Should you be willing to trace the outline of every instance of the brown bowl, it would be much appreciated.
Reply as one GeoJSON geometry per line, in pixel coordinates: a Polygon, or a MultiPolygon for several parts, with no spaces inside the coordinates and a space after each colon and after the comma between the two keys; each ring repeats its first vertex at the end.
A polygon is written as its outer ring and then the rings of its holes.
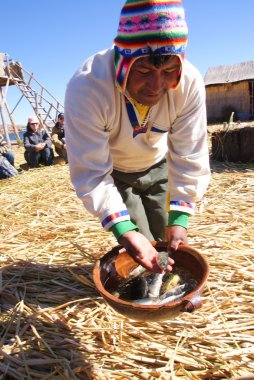
{"type": "MultiPolygon", "coordinates": [[[[197,251],[189,246],[180,245],[179,249],[169,256],[174,259],[175,263],[190,270],[193,276],[198,282],[196,289],[179,300],[169,303],[161,305],[141,305],[120,299],[112,295],[109,290],[117,287],[118,284],[138,265],[121,246],[115,247],[96,262],[93,273],[93,278],[97,289],[110,306],[119,313],[134,320],[147,321],[157,321],[171,319],[183,312],[191,312],[202,306],[201,294],[204,290],[205,284],[209,274],[209,266],[205,258],[197,251]]],[[[153,244],[158,252],[167,250],[167,242],[158,242],[153,244]]]]}

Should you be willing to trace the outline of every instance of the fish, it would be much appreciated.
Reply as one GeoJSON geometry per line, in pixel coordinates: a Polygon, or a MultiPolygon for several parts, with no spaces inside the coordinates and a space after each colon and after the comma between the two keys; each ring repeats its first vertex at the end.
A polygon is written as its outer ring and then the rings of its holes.
{"type": "Polygon", "coordinates": [[[115,292],[114,292],[116,295],[116,291],[119,295],[118,299],[119,298],[128,300],[132,300],[136,298],[145,298],[147,295],[148,289],[148,285],[146,280],[144,276],[137,276],[126,281],[119,285],[115,292]]]}
{"type": "Polygon", "coordinates": [[[168,252],[166,251],[160,251],[159,253],[158,251],[157,263],[159,266],[163,271],[162,273],[155,273],[153,278],[151,282],[148,286],[148,298],[154,298],[159,296],[160,294],[163,281],[163,276],[164,278],[165,271],[168,265],[168,252]]]}
{"type": "MultiPolygon", "coordinates": [[[[159,297],[161,289],[164,273],[152,273],[148,271],[144,272],[141,271],[142,274],[132,278],[133,272],[128,280],[121,283],[118,288],[112,291],[111,294],[118,298],[128,300],[132,300],[135,298],[140,299],[148,297],[149,298],[154,298],[159,297]]],[[[139,269],[136,273],[139,273],[139,269]]]]}
{"type": "Polygon", "coordinates": [[[129,277],[130,278],[136,277],[142,274],[146,271],[147,271],[147,269],[141,265],[138,265],[135,269],[130,272],[129,277]]]}
{"type": "Polygon", "coordinates": [[[160,305],[169,303],[174,302],[182,298],[183,298],[186,293],[186,291],[184,291],[177,295],[173,295],[165,298],[163,299],[159,299],[159,300],[156,304],[156,305],[160,305]]]}
{"type": "Polygon", "coordinates": [[[157,302],[159,298],[151,298],[147,297],[145,298],[137,299],[133,301],[134,304],[145,305],[156,305],[156,300],[157,302]]]}
{"type": "MultiPolygon", "coordinates": [[[[168,264],[168,252],[164,251],[160,251],[162,252],[158,252],[158,256],[156,260],[160,268],[165,270],[167,268],[168,264]]],[[[144,272],[148,270],[141,265],[139,265],[129,273],[129,278],[138,276],[139,275],[144,273],[144,272]]]]}
{"type": "Polygon", "coordinates": [[[167,278],[163,283],[161,287],[161,291],[164,292],[168,291],[176,287],[180,281],[180,276],[178,274],[170,273],[167,278]]]}
{"type": "MultiPolygon", "coordinates": [[[[156,273],[154,274],[152,279],[148,286],[148,297],[150,298],[154,298],[159,296],[161,291],[161,288],[163,280],[164,272],[162,273],[156,273]]],[[[157,262],[161,269],[165,270],[167,268],[168,264],[168,252],[166,251],[160,251],[162,252],[158,252],[158,255],[157,262]]],[[[147,270],[140,265],[132,271],[129,276],[129,278],[133,278],[138,277],[146,271],[147,270]]]]}
{"type": "Polygon", "coordinates": [[[139,265],[129,273],[128,279],[122,279],[122,281],[115,289],[111,289],[111,294],[118,298],[140,305],[162,305],[177,301],[194,290],[198,285],[198,280],[194,278],[192,273],[186,268],[179,266],[174,266],[172,272],[166,272],[166,262],[168,262],[168,252],[164,251],[159,253],[161,269],[164,264],[165,268],[161,273],[154,273],[139,265]]]}
{"type": "Polygon", "coordinates": [[[160,295],[154,295],[152,296],[150,292],[150,295],[148,290],[148,297],[141,299],[137,299],[133,301],[135,303],[145,305],[158,305],[166,303],[173,302],[181,298],[186,294],[187,286],[186,284],[182,284],[169,291],[166,292],[159,296],[160,295]]]}
{"type": "Polygon", "coordinates": [[[161,305],[176,301],[182,298],[188,292],[184,291],[182,291],[177,294],[173,295],[169,295],[164,298],[159,297],[155,297],[151,298],[152,297],[148,297],[141,299],[137,299],[132,302],[141,305],[161,305]]]}
{"type": "Polygon", "coordinates": [[[158,256],[156,260],[159,267],[164,270],[167,268],[168,264],[168,257],[169,253],[166,251],[160,251],[159,253],[158,251],[158,256]]]}
{"type": "Polygon", "coordinates": [[[185,292],[186,292],[187,288],[187,284],[182,284],[175,287],[175,288],[165,292],[166,293],[161,294],[159,298],[162,299],[164,299],[168,297],[177,296],[182,293],[185,292]]]}
{"type": "Polygon", "coordinates": [[[150,298],[154,298],[159,296],[163,280],[164,273],[155,273],[153,277],[152,281],[150,285],[148,285],[148,297],[150,298]]]}
{"type": "Polygon", "coordinates": [[[174,265],[174,269],[173,272],[178,274],[180,276],[182,284],[183,283],[185,283],[190,280],[193,276],[191,272],[186,268],[184,268],[180,266],[176,265],[175,267],[174,265]]]}

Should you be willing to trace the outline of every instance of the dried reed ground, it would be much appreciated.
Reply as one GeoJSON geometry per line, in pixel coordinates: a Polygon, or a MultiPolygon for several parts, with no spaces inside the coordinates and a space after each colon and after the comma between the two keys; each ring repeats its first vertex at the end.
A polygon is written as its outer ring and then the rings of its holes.
{"type": "MultiPolygon", "coordinates": [[[[26,171],[13,179],[0,181],[0,266],[0,309],[0,372],[3,379],[91,379],[100,380],[173,379],[231,379],[243,376],[251,376],[254,372],[254,352],[253,287],[254,283],[253,246],[254,165],[226,164],[212,162],[212,179],[204,201],[198,205],[196,216],[191,219],[189,230],[189,244],[204,254],[208,258],[211,273],[203,297],[203,307],[192,314],[184,313],[178,318],[164,322],[144,323],[126,319],[110,308],[94,288],[91,278],[94,261],[117,244],[114,238],[102,229],[98,221],[86,212],[77,197],[70,182],[68,165],[57,165],[26,171]]],[[[23,163],[23,149],[16,150],[17,166],[23,163]]]]}

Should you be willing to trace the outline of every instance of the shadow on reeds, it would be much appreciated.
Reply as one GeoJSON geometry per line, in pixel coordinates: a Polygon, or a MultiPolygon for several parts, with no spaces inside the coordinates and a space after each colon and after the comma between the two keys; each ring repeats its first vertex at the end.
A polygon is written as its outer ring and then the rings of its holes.
{"type": "Polygon", "coordinates": [[[1,308],[10,303],[11,307],[22,301],[27,304],[40,306],[40,308],[58,306],[62,303],[86,296],[94,296],[98,295],[92,281],[92,265],[85,265],[81,267],[76,266],[58,265],[49,265],[34,263],[27,261],[20,261],[18,262],[1,268],[2,278],[2,286],[0,298],[2,299],[1,308]],[[87,285],[81,282],[87,282],[87,285]]]}
{"type": "MultiPolygon", "coordinates": [[[[64,165],[66,164],[63,158],[59,156],[55,156],[53,160],[53,165],[64,165]]],[[[18,171],[28,171],[29,169],[29,165],[27,163],[23,163],[19,165],[18,171]]],[[[46,166],[44,164],[40,164],[40,167],[46,166]]]]}
{"type": "MultiPolygon", "coordinates": [[[[70,379],[92,379],[93,365],[93,359],[89,358],[89,351],[86,339],[91,332],[87,336],[85,330],[90,328],[91,331],[96,328],[88,317],[90,313],[96,314],[96,308],[101,297],[97,293],[91,280],[92,265],[78,266],[62,266],[38,264],[24,261],[20,261],[2,268],[2,287],[0,295],[0,373],[3,379],[70,379]]],[[[95,341],[101,342],[101,338],[97,331],[94,335],[95,341]]]]}
{"type": "Polygon", "coordinates": [[[240,172],[253,171],[254,169],[254,163],[250,163],[232,162],[226,162],[228,161],[222,162],[214,160],[210,160],[211,171],[214,172],[218,173],[229,172],[240,172]]]}

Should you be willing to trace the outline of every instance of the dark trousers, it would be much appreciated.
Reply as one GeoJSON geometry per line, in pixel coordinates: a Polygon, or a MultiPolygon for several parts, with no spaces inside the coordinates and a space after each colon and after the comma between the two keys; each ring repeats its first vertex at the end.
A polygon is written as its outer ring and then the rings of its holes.
{"type": "Polygon", "coordinates": [[[8,151],[2,154],[3,156],[4,157],[8,160],[11,165],[14,166],[14,153],[10,151],[8,151]]]}
{"type": "Polygon", "coordinates": [[[18,172],[13,165],[14,165],[14,155],[12,152],[8,152],[1,155],[0,156],[0,179],[6,179],[17,175],[18,173],[18,172]]]}
{"type": "Polygon", "coordinates": [[[42,150],[37,152],[35,151],[30,151],[32,152],[25,151],[24,155],[25,159],[30,167],[34,168],[39,166],[39,163],[43,163],[48,166],[52,164],[53,162],[53,151],[51,148],[47,147],[46,147],[42,150]]]}
{"type": "Polygon", "coordinates": [[[145,171],[136,173],[126,173],[115,170],[113,170],[112,175],[115,184],[122,197],[130,215],[132,222],[138,226],[141,233],[145,235],[150,241],[157,240],[165,240],[165,229],[168,217],[166,210],[166,206],[168,187],[168,173],[166,160],[164,160],[145,171]]]}

